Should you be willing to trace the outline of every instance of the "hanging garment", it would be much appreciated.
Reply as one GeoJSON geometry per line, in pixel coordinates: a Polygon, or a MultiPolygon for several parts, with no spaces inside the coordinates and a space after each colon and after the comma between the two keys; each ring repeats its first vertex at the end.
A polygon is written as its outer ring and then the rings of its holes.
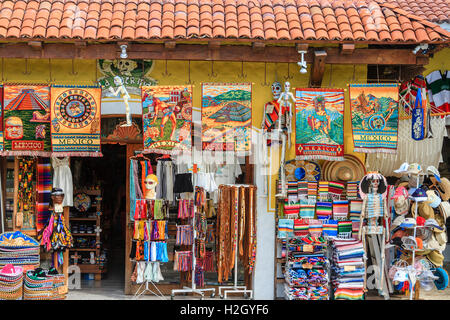
{"type": "Polygon", "coordinates": [[[178,218],[180,219],[184,219],[193,218],[194,216],[194,201],[189,199],[180,199],[178,203],[178,218]]]}
{"type": "Polygon", "coordinates": [[[367,154],[366,163],[366,167],[368,171],[377,171],[386,176],[390,176],[394,174],[394,170],[397,170],[404,162],[413,163],[418,163],[425,168],[429,166],[439,167],[439,162],[442,162],[442,154],[441,154],[444,138],[447,135],[445,125],[445,118],[435,117],[431,117],[431,124],[434,134],[433,138],[416,141],[411,138],[411,120],[399,120],[398,143],[397,154],[375,153],[367,154]]]}
{"type": "Polygon", "coordinates": [[[176,241],[176,245],[192,245],[194,237],[193,236],[193,229],[192,225],[177,225],[176,241]]]}
{"type": "Polygon", "coordinates": [[[139,199],[143,199],[143,197],[140,180],[141,182],[141,180],[138,174],[139,170],[139,161],[131,158],[130,163],[130,173],[129,171],[130,180],[129,185],[130,183],[130,191],[129,195],[130,201],[130,221],[134,221],[135,217],[136,205],[136,201],[139,199]]]}
{"type": "Polygon", "coordinates": [[[156,190],[156,199],[165,199],[169,201],[169,202],[173,202],[174,198],[173,193],[174,195],[174,173],[175,167],[171,161],[164,160],[158,160],[157,165],[157,170],[158,184],[156,190]]]}
{"type": "Polygon", "coordinates": [[[192,173],[181,173],[175,175],[175,180],[174,184],[173,193],[193,192],[192,173]]]}
{"type": "Polygon", "coordinates": [[[64,197],[62,205],[65,206],[73,206],[73,189],[72,176],[71,171],[69,165],[69,158],[67,157],[60,159],[56,157],[52,157],[52,166],[54,171],[53,174],[53,188],[61,188],[64,193],[64,197]]]}
{"type": "Polygon", "coordinates": [[[52,183],[51,170],[51,165],[50,161],[46,158],[39,158],[37,166],[37,181],[36,190],[37,194],[36,201],[36,228],[38,232],[46,226],[50,217],[51,213],[49,209],[49,205],[51,198],[52,183]]]}
{"type": "Polygon", "coordinates": [[[429,100],[432,107],[437,109],[441,112],[450,112],[450,71],[441,72],[440,70],[436,70],[427,75],[426,78],[429,100]]]}

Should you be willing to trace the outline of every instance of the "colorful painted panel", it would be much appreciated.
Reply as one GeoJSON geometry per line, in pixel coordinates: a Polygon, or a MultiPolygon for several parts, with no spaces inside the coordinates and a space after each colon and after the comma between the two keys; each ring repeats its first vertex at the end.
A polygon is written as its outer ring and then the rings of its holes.
{"type": "Polygon", "coordinates": [[[192,145],[191,131],[192,125],[192,86],[144,86],[142,90],[143,126],[144,152],[148,153],[151,152],[165,154],[178,154],[185,151],[190,152],[192,145]]]}
{"type": "Polygon", "coordinates": [[[49,103],[50,88],[47,86],[31,85],[4,85],[4,108],[3,121],[4,130],[3,143],[4,155],[49,156],[51,151],[50,122],[50,112],[49,103]]]}
{"type": "Polygon", "coordinates": [[[303,89],[296,89],[295,95],[296,103],[296,111],[295,115],[296,127],[296,159],[300,160],[317,159],[333,160],[338,161],[344,160],[343,156],[344,154],[344,91],[340,89],[320,89],[307,88],[303,89]]]}
{"type": "Polygon", "coordinates": [[[52,132],[52,146],[54,155],[61,156],[102,156],[101,152],[100,137],[101,113],[100,109],[101,103],[101,88],[84,86],[77,87],[61,86],[52,86],[51,91],[51,102],[52,110],[51,114],[52,132]]]}
{"type": "Polygon", "coordinates": [[[252,85],[248,83],[238,84],[202,84],[202,150],[230,151],[241,151],[245,152],[250,151],[251,141],[251,131],[252,115],[251,111],[252,93],[252,85]]]}
{"type": "Polygon", "coordinates": [[[354,147],[354,152],[375,153],[375,152],[396,153],[397,145],[398,123],[398,101],[399,93],[397,84],[350,84],[350,99],[352,119],[352,124],[354,147]]]}

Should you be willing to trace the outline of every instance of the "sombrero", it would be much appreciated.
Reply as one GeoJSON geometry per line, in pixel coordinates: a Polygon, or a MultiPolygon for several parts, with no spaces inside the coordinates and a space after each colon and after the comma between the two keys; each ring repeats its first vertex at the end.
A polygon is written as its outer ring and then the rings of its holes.
{"type": "Polygon", "coordinates": [[[286,180],[294,180],[301,181],[299,180],[310,181],[319,181],[321,174],[321,170],[320,166],[316,163],[311,161],[297,160],[290,160],[285,163],[285,168],[286,180]]]}
{"type": "Polygon", "coordinates": [[[364,165],[357,157],[350,155],[344,155],[345,160],[341,161],[325,161],[322,167],[323,176],[323,180],[330,181],[358,181],[366,174],[366,170],[364,165]]]}

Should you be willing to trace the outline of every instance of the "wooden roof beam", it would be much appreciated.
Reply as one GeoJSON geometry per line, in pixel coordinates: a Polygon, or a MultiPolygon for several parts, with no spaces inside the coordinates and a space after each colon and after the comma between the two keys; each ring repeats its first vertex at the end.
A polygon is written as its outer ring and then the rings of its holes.
{"type": "Polygon", "coordinates": [[[349,55],[353,54],[353,53],[355,49],[355,44],[349,43],[345,43],[347,44],[343,44],[340,46],[341,52],[341,53],[345,55],[349,55]]]}
{"type": "Polygon", "coordinates": [[[322,50],[318,50],[314,52],[314,56],[312,68],[310,75],[310,85],[313,87],[321,87],[322,81],[324,75],[325,69],[325,61],[327,57],[327,52],[322,50]]]}

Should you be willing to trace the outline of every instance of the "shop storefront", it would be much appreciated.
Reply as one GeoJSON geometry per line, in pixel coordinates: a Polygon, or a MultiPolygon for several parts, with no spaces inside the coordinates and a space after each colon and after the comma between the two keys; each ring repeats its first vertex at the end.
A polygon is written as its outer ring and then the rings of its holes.
{"type": "Polygon", "coordinates": [[[371,291],[383,296],[410,293],[407,266],[415,266],[424,289],[439,276],[445,277],[443,266],[449,182],[440,171],[449,99],[445,92],[449,32],[428,21],[419,19],[389,5],[320,8],[319,4],[231,3],[198,4],[193,2],[127,2],[78,5],[76,10],[57,8],[53,11],[74,12],[71,21],[79,22],[87,11],[104,24],[109,13],[109,24],[58,29],[71,41],[50,40],[51,26],[42,40],[37,33],[25,40],[27,28],[0,48],[2,61],[1,166],[3,233],[0,243],[1,266],[11,264],[23,267],[23,279],[11,272],[13,279],[24,282],[24,298],[42,298],[31,290],[33,281],[43,286],[54,283],[42,296],[63,299],[70,290],[70,274],[80,271],[83,285],[94,286],[114,282],[127,295],[145,293],[174,298],[185,291],[201,297],[238,295],[260,299],[367,299],[371,291]],[[359,29],[353,20],[346,31],[342,19],[367,20],[371,9],[389,31],[359,29]],[[411,30],[396,32],[393,21],[411,24],[411,30]],[[321,23],[336,24],[326,36],[321,35],[321,23]],[[191,40],[192,27],[206,37],[191,40]],[[19,250],[21,259],[11,259],[11,252],[19,250]],[[374,268],[385,270],[379,278],[374,268]],[[428,48],[415,48],[425,42],[428,48]]]}

